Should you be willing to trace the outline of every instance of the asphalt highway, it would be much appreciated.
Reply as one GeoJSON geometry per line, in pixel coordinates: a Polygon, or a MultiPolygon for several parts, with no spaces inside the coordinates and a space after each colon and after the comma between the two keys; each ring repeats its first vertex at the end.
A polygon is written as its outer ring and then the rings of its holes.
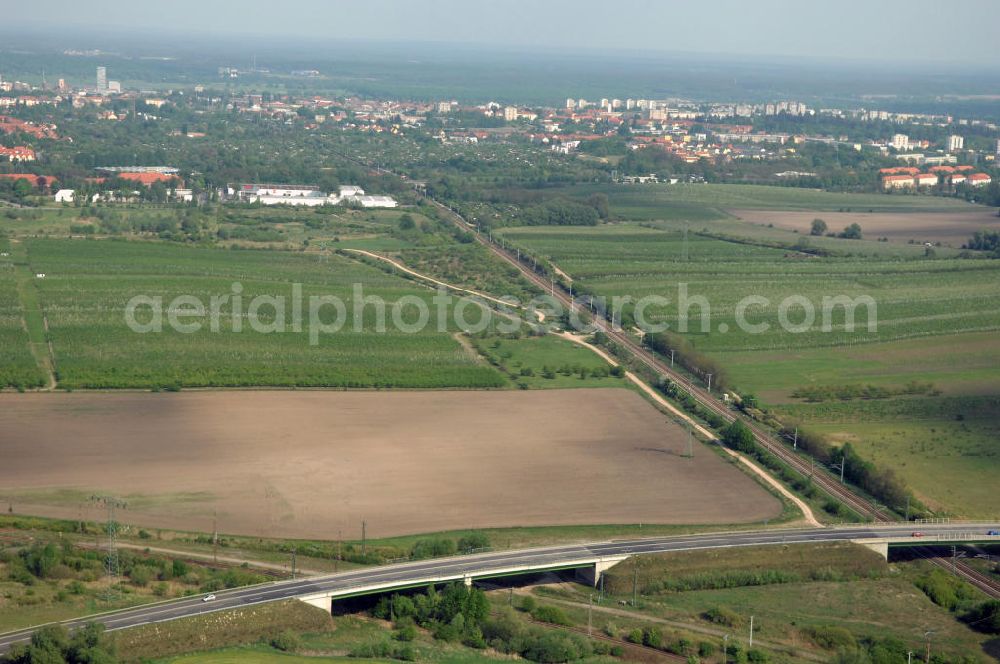
{"type": "MultiPolygon", "coordinates": [[[[918,528],[926,538],[949,539],[964,543],[991,530],[1000,530],[1000,524],[976,524],[954,523],[932,525],[894,524],[836,528],[724,532],[581,544],[487,553],[389,565],[335,574],[283,581],[217,592],[216,599],[207,602],[200,596],[173,600],[66,621],[61,623],[72,630],[90,621],[102,622],[108,630],[114,630],[332,591],[348,592],[373,586],[403,587],[435,578],[482,578],[509,568],[529,568],[541,570],[584,560],[626,555],[747,546],[876,539],[892,537],[910,540],[912,532],[918,528]]],[[[37,626],[0,635],[0,653],[7,652],[12,645],[27,642],[37,626]]]]}

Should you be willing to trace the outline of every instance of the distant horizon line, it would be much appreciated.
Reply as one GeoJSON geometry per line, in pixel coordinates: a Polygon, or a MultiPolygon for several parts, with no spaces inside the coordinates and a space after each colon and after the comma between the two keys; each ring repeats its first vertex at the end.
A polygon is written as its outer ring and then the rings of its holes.
{"type": "Polygon", "coordinates": [[[326,47],[317,57],[327,57],[336,53],[338,45],[361,44],[378,48],[411,48],[434,49],[439,57],[442,46],[467,56],[469,52],[488,54],[600,59],[608,57],[652,61],[662,58],[681,60],[701,59],[716,64],[728,64],[737,61],[789,66],[793,69],[822,68],[856,69],[879,66],[882,74],[917,69],[926,74],[928,64],[936,64],[937,73],[955,73],[958,69],[968,75],[978,71],[995,72],[1000,62],[984,63],[981,57],[953,58],[929,53],[925,56],[910,53],[903,57],[847,57],[829,54],[753,53],[719,50],[711,51],[664,49],[598,45],[591,48],[537,44],[525,45],[488,41],[469,41],[413,38],[404,40],[383,37],[332,35],[328,37],[287,33],[215,33],[201,29],[138,27],[128,29],[128,36],[122,34],[123,29],[88,25],[67,25],[53,29],[50,24],[29,21],[0,27],[0,34],[9,37],[42,35],[50,42],[60,42],[58,49],[141,49],[146,57],[171,55],[165,48],[188,53],[195,47],[207,47],[214,52],[227,51],[244,40],[268,38],[269,44],[246,45],[245,53],[269,56],[299,57],[304,54],[283,47],[321,44],[326,47]],[[80,42],[107,38],[116,42],[115,46],[80,42]],[[152,44],[144,38],[152,35],[161,38],[152,44]],[[178,37],[188,37],[183,42],[173,41],[178,37]]]}

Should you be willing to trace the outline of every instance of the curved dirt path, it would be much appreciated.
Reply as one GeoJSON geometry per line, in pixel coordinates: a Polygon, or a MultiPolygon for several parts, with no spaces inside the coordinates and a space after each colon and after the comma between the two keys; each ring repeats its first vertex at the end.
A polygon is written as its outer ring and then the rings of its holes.
{"type": "MultiPolygon", "coordinates": [[[[505,306],[528,311],[525,306],[512,304],[503,300],[476,290],[469,289],[444,282],[433,277],[418,272],[390,258],[366,250],[354,249],[342,249],[340,251],[358,253],[390,264],[402,271],[418,278],[454,291],[473,295],[488,301],[505,306]]],[[[543,323],[546,315],[540,311],[533,311],[539,323],[543,323]]],[[[508,312],[497,311],[497,313],[513,318],[508,312]]]]}
{"type": "Polygon", "coordinates": [[[449,284],[424,274],[418,272],[390,258],[366,250],[356,249],[341,249],[341,251],[361,254],[382,261],[387,262],[403,272],[448,289],[473,295],[489,301],[509,307],[512,306],[523,309],[525,307],[518,305],[514,305],[499,298],[474,290],[449,284]]]}
{"type": "MultiPolygon", "coordinates": [[[[766,471],[744,455],[723,446],[723,450],[729,455],[737,460],[790,501],[800,510],[803,516],[802,521],[814,527],[823,527],[807,504],[789,490],[766,471]]],[[[625,373],[626,378],[638,387],[657,403],[679,418],[688,423],[692,428],[710,441],[718,441],[717,436],[670,403],[644,381],[627,369],[625,373]]],[[[568,332],[562,332],[556,335],[587,348],[599,356],[613,366],[618,366],[619,362],[605,351],[568,332]]]]}

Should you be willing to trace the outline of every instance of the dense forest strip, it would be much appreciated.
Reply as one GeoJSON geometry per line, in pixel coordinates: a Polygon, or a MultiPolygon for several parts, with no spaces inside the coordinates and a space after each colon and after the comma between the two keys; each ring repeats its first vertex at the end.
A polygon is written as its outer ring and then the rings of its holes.
{"type": "Polygon", "coordinates": [[[56,388],[55,364],[47,338],[47,328],[34,280],[37,278],[30,268],[25,245],[19,242],[11,242],[11,251],[15,269],[16,287],[23,314],[23,320],[29,339],[29,347],[39,369],[47,378],[47,386],[43,389],[52,390],[56,388]]]}

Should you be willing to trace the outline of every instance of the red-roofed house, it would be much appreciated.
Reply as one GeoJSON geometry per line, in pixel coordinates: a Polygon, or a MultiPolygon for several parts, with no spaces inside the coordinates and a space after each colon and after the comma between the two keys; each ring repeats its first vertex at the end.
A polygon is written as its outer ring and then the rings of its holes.
{"type": "Polygon", "coordinates": [[[32,122],[26,122],[17,118],[8,116],[0,115],[0,131],[9,134],[20,132],[26,133],[34,136],[37,138],[57,138],[54,125],[39,125],[32,122]]]}
{"type": "Polygon", "coordinates": [[[880,169],[879,173],[884,176],[889,175],[906,175],[915,176],[919,174],[920,172],[919,168],[913,167],[894,167],[890,168],[886,168],[880,169]]]}
{"type": "Polygon", "coordinates": [[[992,183],[992,178],[988,174],[982,173],[975,173],[967,176],[967,183],[971,186],[986,186],[992,183]]]}
{"type": "Polygon", "coordinates": [[[923,173],[916,176],[916,185],[925,187],[930,186],[936,186],[939,180],[938,175],[933,173],[923,173]]]}
{"type": "Polygon", "coordinates": [[[914,177],[907,175],[888,175],[883,178],[883,188],[887,190],[894,189],[911,188],[915,186],[915,181],[914,177]]]}
{"type": "Polygon", "coordinates": [[[25,146],[17,146],[10,148],[0,146],[0,159],[5,159],[12,162],[34,161],[36,157],[33,149],[25,146]]]}

